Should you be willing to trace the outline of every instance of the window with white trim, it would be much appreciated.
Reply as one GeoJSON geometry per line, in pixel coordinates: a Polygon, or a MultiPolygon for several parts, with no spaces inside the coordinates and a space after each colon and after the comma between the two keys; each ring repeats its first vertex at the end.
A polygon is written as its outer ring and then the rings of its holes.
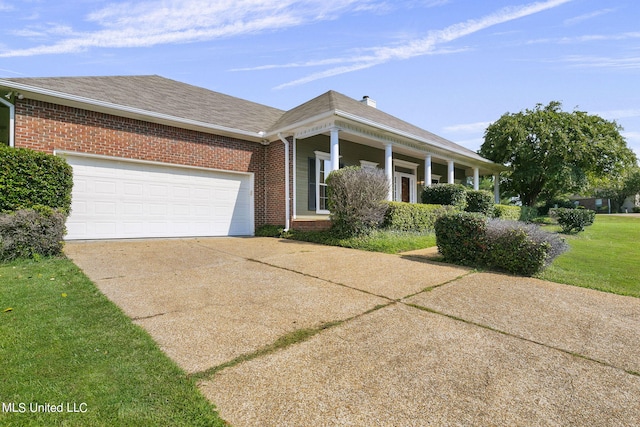
{"type": "Polygon", "coordinates": [[[315,179],[316,185],[316,213],[329,214],[328,203],[326,178],[331,168],[330,153],[315,151],[316,159],[316,175],[315,179]]]}

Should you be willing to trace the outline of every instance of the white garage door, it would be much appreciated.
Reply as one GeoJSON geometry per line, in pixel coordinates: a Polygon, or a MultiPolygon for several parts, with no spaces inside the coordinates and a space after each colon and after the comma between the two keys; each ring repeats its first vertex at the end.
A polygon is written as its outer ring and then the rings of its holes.
{"type": "Polygon", "coordinates": [[[67,239],[87,239],[247,235],[253,235],[253,178],[251,174],[231,173],[193,168],[73,155],[62,153],[73,168],[74,180],[71,211],[67,224],[67,239]]]}

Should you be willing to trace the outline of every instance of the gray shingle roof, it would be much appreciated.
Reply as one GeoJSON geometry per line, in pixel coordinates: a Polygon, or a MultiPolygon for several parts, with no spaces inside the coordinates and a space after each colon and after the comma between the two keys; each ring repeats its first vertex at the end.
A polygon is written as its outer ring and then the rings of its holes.
{"type": "Polygon", "coordinates": [[[443,148],[463,153],[470,157],[487,161],[475,152],[430,132],[404,121],[396,117],[335,91],[329,91],[303,104],[284,113],[276,123],[271,127],[270,131],[281,130],[300,122],[307,118],[313,117],[331,111],[341,111],[375,123],[416,137],[436,144],[443,148]]]}
{"type": "Polygon", "coordinates": [[[256,133],[267,129],[285,112],[281,110],[155,75],[143,76],[66,77],[42,78],[14,78],[5,80],[85,98],[172,116],[256,133]]]}
{"type": "Polygon", "coordinates": [[[305,120],[319,115],[338,111],[369,122],[374,126],[386,127],[422,141],[431,143],[442,148],[452,150],[474,159],[488,161],[472,151],[441,137],[335,91],[329,91],[288,111],[285,111],[155,75],[136,76],[59,77],[43,78],[11,78],[2,80],[82,98],[179,118],[198,121],[209,125],[218,126],[254,133],[265,131],[268,135],[280,130],[291,129],[305,120]]]}

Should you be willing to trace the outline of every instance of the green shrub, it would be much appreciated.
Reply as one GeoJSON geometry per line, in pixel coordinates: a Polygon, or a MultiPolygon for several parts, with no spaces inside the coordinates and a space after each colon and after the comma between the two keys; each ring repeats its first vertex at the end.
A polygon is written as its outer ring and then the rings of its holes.
{"type": "Polygon", "coordinates": [[[478,213],[460,212],[439,217],[435,222],[436,242],[439,251],[443,256],[446,261],[458,263],[466,265],[476,265],[482,262],[482,258],[486,249],[486,243],[485,238],[487,221],[485,217],[478,213]]]}
{"type": "Polygon", "coordinates": [[[452,205],[463,209],[467,206],[466,195],[466,191],[465,187],[459,184],[436,184],[429,187],[424,187],[421,198],[423,204],[429,204],[452,205]]]}
{"type": "Polygon", "coordinates": [[[583,231],[586,226],[592,225],[595,219],[595,211],[584,209],[553,208],[549,210],[549,215],[557,219],[558,223],[561,227],[563,233],[579,232],[583,231]]]}
{"type": "Polygon", "coordinates": [[[396,231],[421,232],[433,232],[436,219],[441,216],[450,213],[455,212],[458,208],[448,205],[415,204],[400,202],[388,202],[388,207],[383,223],[383,227],[396,231]]]}
{"type": "Polygon", "coordinates": [[[284,230],[284,226],[272,225],[267,224],[260,227],[255,231],[255,237],[280,237],[284,230]]]}
{"type": "Polygon", "coordinates": [[[632,208],[632,212],[635,213],[640,213],[640,206],[635,206],[632,208]]]}
{"type": "Polygon", "coordinates": [[[37,205],[30,209],[21,209],[13,212],[0,214],[0,260],[10,260],[18,258],[31,258],[42,256],[58,255],[62,251],[65,229],[66,213],[61,209],[55,209],[37,205]]]}
{"type": "Polygon", "coordinates": [[[558,235],[544,231],[539,226],[518,221],[511,221],[494,219],[488,222],[486,232],[487,250],[483,259],[487,266],[520,275],[532,275],[540,271],[547,266],[559,255],[567,250],[568,246],[558,235]]]}
{"type": "Polygon", "coordinates": [[[465,207],[465,211],[470,212],[476,212],[488,216],[492,215],[493,211],[494,203],[494,198],[492,193],[488,191],[484,190],[467,190],[466,195],[466,200],[467,206],[465,207]]]}
{"type": "Polygon", "coordinates": [[[521,206],[521,214],[519,220],[525,222],[534,222],[535,219],[539,216],[538,213],[538,209],[534,207],[525,206],[521,206]]]}
{"type": "Polygon", "coordinates": [[[328,201],[333,231],[340,235],[350,236],[366,233],[378,227],[383,221],[387,208],[386,199],[389,187],[384,171],[379,169],[363,169],[359,167],[347,167],[330,173],[326,180],[328,188],[328,201]]]}
{"type": "Polygon", "coordinates": [[[544,231],[538,226],[517,221],[509,221],[497,219],[488,220],[480,214],[468,213],[464,212],[444,216],[438,219],[435,226],[437,247],[447,261],[477,267],[487,267],[506,271],[514,274],[529,275],[537,273],[568,248],[566,244],[558,235],[544,231]]]}
{"type": "Polygon", "coordinates": [[[550,209],[559,208],[574,208],[575,206],[574,202],[568,199],[564,198],[556,198],[546,202],[544,205],[537,207],[539,215],[544,216],[549,215],[550,209]]]}
{"type": "Polygon", "coordinates": [[[493,217],[508,220],[519,220],[521,216],[521,206],[496,204],[493,211],[493,217]]]}
{"type": "Polygon", "coordinates": [[[63,158],[41,152],[25,149],[0,146],[0,212],[29,208],[35,205],[42,205],[61,209],[66,213],[70,212],[72,183],[72,169],[63,158]]]}

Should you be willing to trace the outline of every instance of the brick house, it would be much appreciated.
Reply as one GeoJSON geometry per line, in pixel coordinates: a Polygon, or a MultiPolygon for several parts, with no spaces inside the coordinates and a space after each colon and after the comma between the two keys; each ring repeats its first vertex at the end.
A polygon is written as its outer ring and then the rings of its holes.
{"type": "Polygon", "coordinates": [[[252,235],[257,227],[267,224],[301,227],[326,223],[328,215],[324,178],[330,171],[346,165],[383,168],[391,184],[389,200],[419,202],[420,187],[438,182],[460,182],[471,179],[477,188],[480,175],[497,175],[504,168],[454,143],[378,110],[369,98],[358,101],[336,92],[330,91],[288,111],[281,110],[158,76],[107,76],[102,77],[34,78],[0,79],[0,143],[48,152],[66,158],[74,170],[72,211],[67,223],[69,239],[252,235]]]}

